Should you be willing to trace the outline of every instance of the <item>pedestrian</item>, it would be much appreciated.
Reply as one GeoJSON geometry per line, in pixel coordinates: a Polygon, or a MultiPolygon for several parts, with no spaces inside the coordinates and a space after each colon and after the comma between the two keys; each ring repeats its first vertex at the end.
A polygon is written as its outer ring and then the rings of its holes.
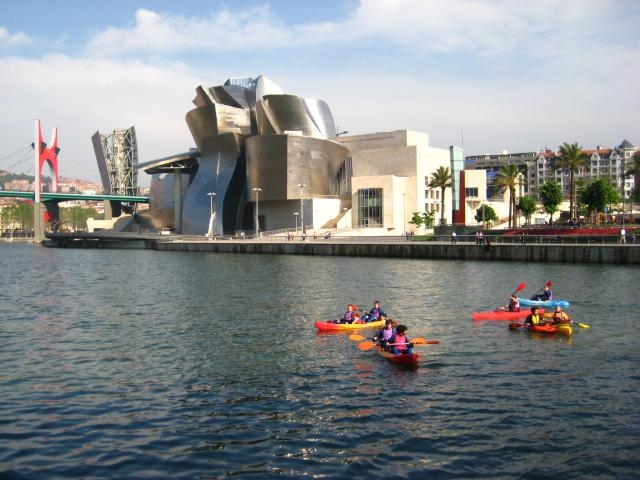
{"type": "Polygon", "coordinates": [[[623,226],[620,232],[620,238],[619,243],[622,244],[626,244],[626,231],[624,227],[623,226]]]}
{"type": "Polygon", "coordinates": [[[454,230],[451,234],[451,242],[452,244],[456,244],[457,239],[457,235],[455,231],[454,230]]]}

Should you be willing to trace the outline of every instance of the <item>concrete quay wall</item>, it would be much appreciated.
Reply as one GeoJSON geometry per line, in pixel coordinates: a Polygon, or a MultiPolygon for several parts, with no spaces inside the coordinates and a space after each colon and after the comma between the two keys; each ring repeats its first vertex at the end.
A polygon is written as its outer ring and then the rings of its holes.
{"type": "Polygon", "coordinates": [[[331,240],[325,241],[283,242],[247,240],[243,241],[160,241],[151,243],[150,248],[161,251],[240,253],[291,255],[317,255],[436,259],[489,261],[542,262],[611,264],[625,264],[640,265],[640,245],[547,244],[543,245],[499,244],[484,245],[466,244],[403,242],[376,242],[372,241],[360,242],[353,241],[343,242],[331,240]]]}

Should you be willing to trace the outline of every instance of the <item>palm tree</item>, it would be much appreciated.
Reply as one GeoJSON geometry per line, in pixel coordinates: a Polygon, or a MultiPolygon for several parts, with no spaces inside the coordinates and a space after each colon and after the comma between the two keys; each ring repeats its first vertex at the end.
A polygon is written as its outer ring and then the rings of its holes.
{"type": "Polygon", "coordinates": [[[429,183],[430,188],[441,188],[441,213],[440,224],[443,225],[444,223],[445,201],[445,189],[451,186],[451,179],[452,179],[449,167],[440,166],[436,171],[432,173],[432,177],[429,183]]]}
{"type": "Polygon", "coordinates": [[[589,161],[589,157],[582,149],[577,142],[572,144],[565,143],[560,148],[560,154],[556,162],[556,168],[569,170],[570,178],[570,220],[576,220],[574,204],[576,203],[576,190],[575,173],[579,168],[588,166],[589,161]]]}
{"type": "Polygon", "coordinates": [[[494,186],[498,189],[501,194],[508,190],[510,195],[509,202],[509,219],[508,217],[509,228],[515,228],[516,194],[516,187],[520,173],[517,165],[513,164],[501,165],[500,170],[499,170],[494,179],[494,186]]]}

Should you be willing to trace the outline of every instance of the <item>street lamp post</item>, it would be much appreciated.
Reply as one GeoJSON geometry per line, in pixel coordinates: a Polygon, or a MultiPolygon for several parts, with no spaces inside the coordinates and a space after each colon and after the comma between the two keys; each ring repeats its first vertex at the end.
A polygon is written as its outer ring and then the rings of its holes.
{"type": "Polygon", "coordinates": [[[207,194],[210,198],[210,216],[208,228],[207,235],[210,239],[213,235],[213,221],[214,217],[213,204],[213,199],[216,195],[216,193],[215,192],[211,192],[207,194]]]}
{"type": "Polygon", "coordinates": [[[305,239],[305,235],[304,214],[304,203],[303,205],[304,197],[304,189],[307,185],[303,183],[297,185],[300,189],[300,198],[301,206],[300,210],[301,226],[301,236],[303,240],[305,239]]]}
{"type": "Polygon", "coordinates": [[[403,198],[403,214],[402,218],[403,226],[403,235],[406,234],[406,219],[405,215],[406,205],[406,193],[404,193],[402,194],[403,198]]]}
{"type": "Polygon", "coordinates": [[[256,238],[260,237],[259,236],[259,193],[263,190],[259,187],[255,187],[251,189],[256,192],[256,198],[255,219],[255,230],[256,238]]]}
{"type": "Polygon", "coordinates": [[[299,212],[294,212],[295,220],[295,227],[294,234],[297,234],[298,222],[298,218],[299,212]]]}

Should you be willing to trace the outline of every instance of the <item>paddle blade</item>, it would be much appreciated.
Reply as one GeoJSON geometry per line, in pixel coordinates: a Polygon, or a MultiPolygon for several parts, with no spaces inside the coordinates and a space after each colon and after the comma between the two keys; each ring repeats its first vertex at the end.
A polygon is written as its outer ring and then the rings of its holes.
{"type": "Polygon", "coordinates": [[[512,294],[513,295],[514,295],[518,292],[526,288],[526,283],[522,282],[524,283],[519,284],[512,294]]]}
{"type": "Polygon", "coordinates": [[[376,345],[372,342],[365,341],[358,344],[358,348],[363,351],[366,351],[371,349],[375,347],[376,345]]]}
{"type": "Polygon", "coordinates": [[[429,340],[419,337],[420,338],[415,338],[411,339],[411,343],[415,345],[438,344],[440,343],[440,341],[434,340],[429,340]]]}
{"type": "Polygon", "coordinates": [[[522,327],[523,325],[519,323],[514,323],[516,322],[509,324],[509,329],[511,330],[515,330],[522,327]]]}
{"type": "Polygon", "coordinates": [[[581,323],[578,323],[578,325],[582,328],[592,328],[589,325],[581,323]]]}
{"type": "Polygon", "coordinates": [[[356,333],[349,335],[349,340],[356,341],[360,341],[365,340],[366,337],[362,336],[363,335],[355,334],[356,333]]]}

